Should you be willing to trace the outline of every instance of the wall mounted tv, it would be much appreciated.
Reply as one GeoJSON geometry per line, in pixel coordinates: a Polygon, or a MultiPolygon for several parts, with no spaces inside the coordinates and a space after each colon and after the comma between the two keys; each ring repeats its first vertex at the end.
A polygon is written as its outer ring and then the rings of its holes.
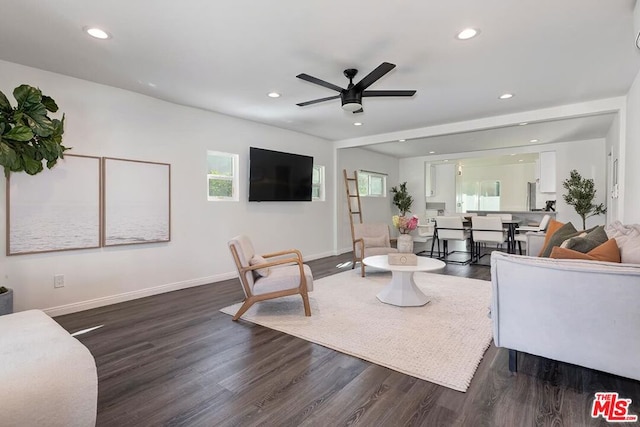
{"type": "Polygon", "coordinates": [[[312,201],[312,195],[313,157],[250,147],[249,188],[249,201],[312,201]]]}

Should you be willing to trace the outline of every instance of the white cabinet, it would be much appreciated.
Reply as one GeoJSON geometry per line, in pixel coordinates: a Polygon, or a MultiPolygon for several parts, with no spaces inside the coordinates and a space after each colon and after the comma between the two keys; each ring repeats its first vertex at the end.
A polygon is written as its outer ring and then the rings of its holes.
{"type": "Polygon", "coordinates": [[[547,152],[541,152],[539,158],[539,191],[543,193],[556,193],[556,151],[549,151],[547,152]]]}
{"type": "Polygon", "coordinates": [[[436,195],[436,171],[435,166],[429,163],[425,163],[425,197],[432,197],[436,195]]]}

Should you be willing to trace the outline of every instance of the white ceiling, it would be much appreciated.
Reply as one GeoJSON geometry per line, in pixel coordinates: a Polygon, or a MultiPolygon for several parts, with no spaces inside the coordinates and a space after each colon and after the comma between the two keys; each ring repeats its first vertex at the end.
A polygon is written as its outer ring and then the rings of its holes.
{"type": "MultiPolygon", "coordinates": [[[[333,140],[340,140],[625,95],[640,67],[640,52],[635,48],[632,15],[635,0],[449,0],[350,0],[319,0],[227,1],[111,0],[102,2],[81,0],[24,0],[4,2],[0,16],[0,59],[118,87],[173,102],[244,118],[333,140]],[[357,81],[385,60],[398,66],[369,89],[416,89],[418,94],[411,98],[364,98],[364,113],[356,115],[341,110],[339,100],[299,108],[295,103],[336,94],[330,90],[295,78],[298,73],[306,73],[344,87],[347,81],[341,72],[346,68],[360,68],[357,81]],[[98,41],[82,32],[83,26],[98,26],[113,34],[112,40],[98,41]],[[466,27],[480,28],[480,36],[468,41],[455,40],[455,33],[466,27]],[[516,94],[508,102],[497,99],[504,91],[516,94]],[[265,95],[272,90],[283,94],[276,100],[265,95]],[[365,125],[356,128],[352,123],[357,120],[365,125]]],[[[475,140],[460,136],[455,143],[473,145],[475,140]]],[[[436,152],[449,143],[434,139],[436,152]]],[[[45,89],[54,97],[55,89],[45,89]]]]}

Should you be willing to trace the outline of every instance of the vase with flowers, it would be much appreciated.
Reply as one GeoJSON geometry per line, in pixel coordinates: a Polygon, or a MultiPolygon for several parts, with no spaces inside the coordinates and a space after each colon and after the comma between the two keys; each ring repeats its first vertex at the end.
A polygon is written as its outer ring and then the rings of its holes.
{"type": "Polygon", "coordinates": [[[398,229],[400,234],[397,240],[397,248],[400,253],[413,253],[413,239],[409,233],[417,228],[418,222],[418,217],[414,215],[410,217],[395,215],[392,218],[393,225],[398,229]]]}

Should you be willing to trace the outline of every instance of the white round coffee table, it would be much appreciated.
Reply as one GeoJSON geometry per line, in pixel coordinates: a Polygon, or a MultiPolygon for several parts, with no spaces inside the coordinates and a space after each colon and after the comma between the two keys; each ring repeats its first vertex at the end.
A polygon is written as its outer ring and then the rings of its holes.
{"type": "Polygon", "coordinates": [[[428,298],[416,285],[413,277],[415,272],[420,272],[438,270],[444,268],[446,264],[442,261],[424,257],[417,256],[417,265],[413,266],[403,265],[389,265],[387,255],[378,255],[364,258],[363,263],[368,266],[393,272],[390,283],[377,294],[377,298],[382,302],[398,306],[422,306],[429,302],[428,298]]]}

